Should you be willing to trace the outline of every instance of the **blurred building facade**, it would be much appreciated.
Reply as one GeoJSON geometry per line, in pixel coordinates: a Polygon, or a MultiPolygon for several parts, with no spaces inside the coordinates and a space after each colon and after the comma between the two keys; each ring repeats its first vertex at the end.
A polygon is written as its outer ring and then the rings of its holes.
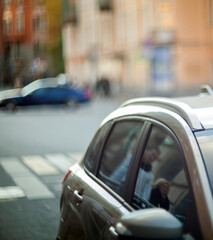
{"type": "Polygon", "coordinates": [[[68,1],[64,0],[63,42],[65,67],[66,72],[70,78],[83,82],[88,82],[94,85],[98,78],[108,78],[113,84],[115,88],[134,89],[140,90],[142,94],[148,90],[166,91],[196,88],[203,84],[212,84],[213,72],[213,54],[212,50],[213,44],[212,33],[213,27],[213,15],[212,0],[121,0],[70,0],[68,1]]]}
{"type": "Polygon", "coordinates": [[[39,73],[39,71],[43,71],[46,66],[46,61],[44,57],[42,48],[47,39],[46,26],[47,28],[46,13],[45,8],[41,0],[0,0],[0,15],[1,19],[0,34],[0,63],[1,67],[0,84],[2,86],[7,85],[19,87],[29,80],[33,73],[39,73]]]}

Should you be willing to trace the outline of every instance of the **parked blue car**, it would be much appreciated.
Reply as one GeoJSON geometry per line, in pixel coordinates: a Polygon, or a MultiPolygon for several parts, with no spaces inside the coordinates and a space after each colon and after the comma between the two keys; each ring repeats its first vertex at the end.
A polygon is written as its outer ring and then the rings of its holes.
{"type": "Polygon", "coordinates": [[[57,78],[43,78],[45,79],[40,79],[32,82],[24,87],[19,89],[14,89],[2,91],[0,93],[0,106],[5,108],[9,110],[14,110],[18,106],[41,105],[50,105],[65,104],[70,107],[76,107],[79,103],[86,102],[90,100],[92,95],[91,89],[87,88],[80,88],[72,86],[68,84],[60,84],[57,78]]]}

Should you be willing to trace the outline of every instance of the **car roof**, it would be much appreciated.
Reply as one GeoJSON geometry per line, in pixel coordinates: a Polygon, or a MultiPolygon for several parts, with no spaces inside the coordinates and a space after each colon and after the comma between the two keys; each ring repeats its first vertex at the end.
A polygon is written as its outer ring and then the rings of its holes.
{"type": "Polygon", "coordinates": [[[33,81],[35,82],[39,84],[40,84],[41,87],[56,86],[60,83],[58,83],[58,78],[54,78],[54,77],[52,78],[46,78],[40,79],[33,81]]]}
{"type": "Polygon", "coordinates": [[[168,110],[172,112],[177,114],[185,120],[192,130],[200,130],[213,128],[213,96],[205,94],[206,95],[200,95],[187,97],[171,98],[154,97],[148,98],[150,97],[142,98],[137,98],[129,100],[123,103],[119,108],[123,110],[122,113],[123,115],[127,114],[131,107],[135,106],[131,110],[133,114],[138,114],[143,107],[151,107],[149,108],[156,107],[161,108],[161,110],[168,110]]]}

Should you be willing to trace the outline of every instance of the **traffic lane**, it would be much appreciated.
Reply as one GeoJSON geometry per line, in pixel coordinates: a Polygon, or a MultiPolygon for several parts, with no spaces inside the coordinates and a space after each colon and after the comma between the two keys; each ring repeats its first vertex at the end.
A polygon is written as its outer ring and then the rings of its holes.
{"type": "Polygon", "coordinates": [[[51,109],[45,108],[35,110],[31,109],[19,111],[14,114],[8,114],[0,111],[1,116],[0,121],[1,140],[0,143],[0,156],[19,156],[28,154],[57,153],[55,152],[85,151],[98,126],[105,116],[120,104],[116,101],[107,99],[107,100],[98,99],[94,101],[86,106],[82,106],[76,111],[70,111],[59,109],[51,109]]]}

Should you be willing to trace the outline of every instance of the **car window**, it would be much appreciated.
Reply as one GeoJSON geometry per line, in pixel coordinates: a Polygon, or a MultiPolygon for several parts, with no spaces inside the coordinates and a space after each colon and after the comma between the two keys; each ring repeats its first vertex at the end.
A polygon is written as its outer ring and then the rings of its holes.
{"type": "Polygon", "coordinates": [[[143,125],[142,121],[132,121],[128,120],[128,121],[117,122],[114,126],[106,143],[102,156],[100,164],[100,168],[98,173],[98,177],[106,184],[116,192],[120,194],[122,193],[124,183],[129,164],[134,152],[139,135],[143,125]]]}
{"type": "Polygon", "coordinates": [[[37,97],[38,97],[46,95],[48,92],[48,88],[41,88],[39,89],[38,89],[30,93],[34,96],[37,97]]]}
{"type": "Polygon", "coordinates": [[[199,228],[196,219],[196,213],[183,164],[183,155],[179,145],[169,132],[158,126],[153,126],[149,139],[140,161],[140,166],[138,171],[137,178],[132,205],[136,209],[155,207],[163,208],[175,215],[184,225],[185,234],[190,235],[191,239],[197,239],[192,237],[200,235],[196,232],[199,228]],[[194,220],[191,219],[192,216],[194,220]]]}
{"type": "Polygon", "coordinates": [[[84,160],[84,164],[87,169],[92,172],[95,170],[95,167],[98,162],[99,157],[100,155],[101,147],[103,143],[103,140],[107,131],[109,127],[110,123],[106,123],[95,135],[86,153],[84,160]]]}

